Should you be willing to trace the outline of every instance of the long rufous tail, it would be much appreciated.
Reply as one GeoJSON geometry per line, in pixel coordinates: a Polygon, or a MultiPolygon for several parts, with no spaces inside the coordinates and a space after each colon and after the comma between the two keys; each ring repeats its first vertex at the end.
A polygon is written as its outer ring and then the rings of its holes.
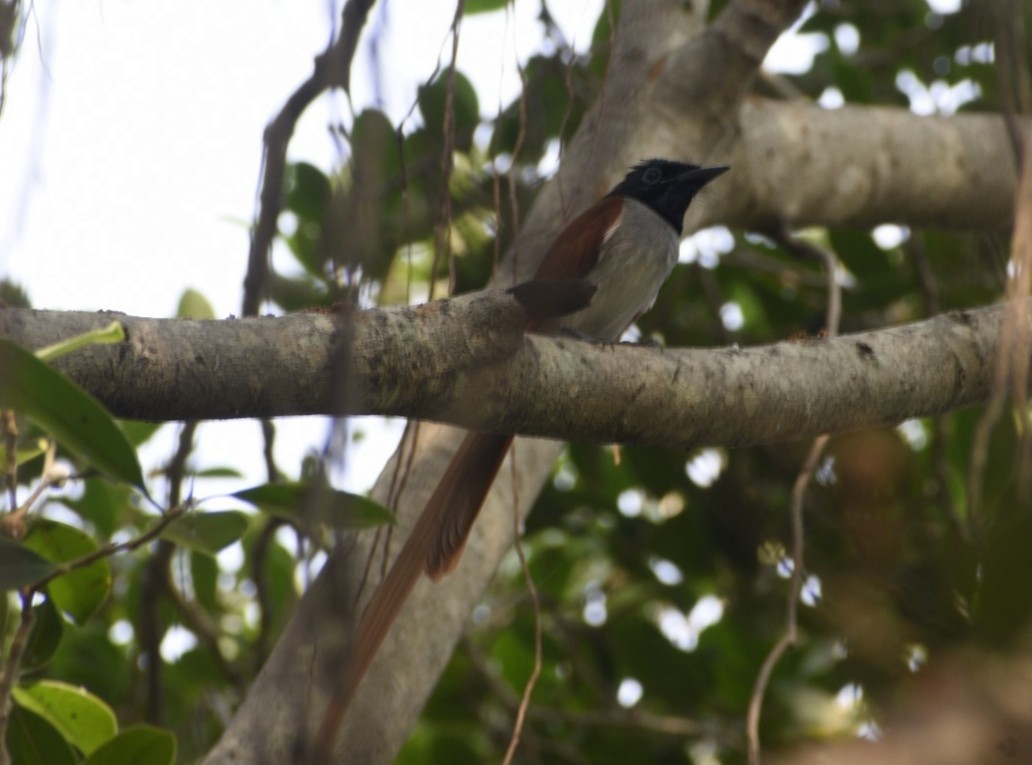
{"type": "Polygon", "coordinates": [[[331,700],[316,737],[314,752],[328,753],[343,716],[363,677],[416,582],[424,571],[434,580],[455,569],[476,517],[513,440],[512,436],[470,431],[466,436],[438,484],[389,571],[374,595],[360,623],[342,685],[331,700]]]}
{"type": "Polygon", "coordinates": [[[438,484],[410,538],[416,534],[425,519],[430,533],[434,535],[432,543],[426,553],[426,573],[432,579],[437,580],[455,568],[481,507],[513,440],[513,436],[478,432],[469,432],[463,441],[438,484]]]}

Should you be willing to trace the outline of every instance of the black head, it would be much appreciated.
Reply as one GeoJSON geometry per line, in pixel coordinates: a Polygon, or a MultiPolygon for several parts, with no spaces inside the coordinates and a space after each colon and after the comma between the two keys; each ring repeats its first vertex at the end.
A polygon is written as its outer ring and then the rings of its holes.
{"type": "Polygon", "coordinates": [[[649,206],[674,227],[678,234],[682,233],[683,218],[693,198],[707,183],[728,170],[728,166],[703,167],[664,159],[649,159],[638,163],[608,195],[633,198],[649,206]]]}

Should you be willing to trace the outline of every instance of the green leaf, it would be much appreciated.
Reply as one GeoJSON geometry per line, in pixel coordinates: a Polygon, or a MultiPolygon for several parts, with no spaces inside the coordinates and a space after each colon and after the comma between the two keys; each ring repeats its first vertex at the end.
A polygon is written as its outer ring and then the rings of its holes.
{"type": "Polygon", "coordinates": [[[0,302],[10,308],[31,308],[31,302],[26,291],[19,285],[7,278],[2,278],[0,281],[0,302]]]}
{"type": "Polygon", "coordinates": [[[287,179],[286,209],[294,213],[300,221],[322,225],[331,190],[329,179],[318,167],[306,162],[299,162],[288,166],[287,179]]]}
{"type": "Polygon", "coordinates": [[[48,662],[53,656],[61,642],[64,631],[64,621],[58,612],[51,598],[45,598],[41,603],[33,607],[35,615],[35,622],[27,644],[22,666],[28,668],[36,668],[48,662]]]}
{"type": "Polygon", "coordinates": [[[88,757],[83,765],[124,765],[128,763],[135,765],[174,765],[176,752],[176,740],[174,735],[169,731],[149,726],[138,726],[126,730],[101,746],[88,757]]]}
{"type": "MultiPolygon", "coordinates": [[[[325,487],[318,491],[326,496],[320,496],[319,507],[325,510],[317,520],[337,529],[361,529],[394,523],[394,515],[382,506],[366,497],[325,487]]],[[[277,516],[296,521],[308,520],[301,511],[313,489],[306,484],[298,482],[281,482],[261,485],[236,492],[232,495],[277,516]]]]}
{"type": "Polygon", "coordinates": [[[125,332],[121,322],[113,321],[104,327],[85,332],[52,345],[37,350],[34,355],[43,362],[50,362],[59,357],[91,345],[106,345],[118,343],[125,340],[125,332]]]}
{"type": "Polygon", "coordinates": [[[31,585],[53,572],[56,567],[49,561],[32,550],[6,537],[0,537],[0,591],[18,589],[31,585]]]}
{"type": "Polygon", "coordinates": [[[91,523],[95,531],[100,537],[109,538],[121,524],[125,523],[127,516],[135,516],[131,503],[131,489],[127,484],[113,483],[99,476],[90,476],[82,481],[83,491],[77,498],[62,497],[61,502],[80,516],[91,523]]]}
{"type": "MultiPolygon", "coordinates": [[[[270,298],[287,311],[296,311],[319,305],[330,305],[332,300],[324,288],[309,276],[303,275],[296,279],[285,277],[274,272],[270,277],[268,288],[270,298]]],[[[301,263],[305,263],[305,256],[298,250],[295,254],[301,263]]]]}
{"type": "Polygon", "coordinates": [[[184,292],[180,299],[176,313],[177,318],[206,319],[214,319],[215,315],[214,310],[208,300],[198,291],[188,287],[184,292]]]}
{"type": "MultiPolygon", "coordinates": [[[[107,559],[99,559],[84,567],[76,569],[56,578],[46,586],[58,609],[70,615],[76,623],[82,624],[99,609],[110,592],[112,578],[107,559]]],[[[66,563],[98,551],[98,546],[92,538],[80,529],[47,519],[35,519],[31,525],[24,541],[25,547],[38,553],[53,563],[66,563]]]]}
{"type": "MultiPolygon", "coordinates": [[[[362,177],[371,169],[377,174],[380,186],[387,182],[392,184],[401,173],[400,153],[398,148],[396,128],[385,113],[376,109],[366,109],[356,117],[352,130],[352,144],[357,152],[361,152],[363,164],[368,159],[372,167],[361,172],[362,177]]],[[[353,162],[353,170],[359,166],[353,162]]]]}
{"type": "Polygon", "coordinates": [[[248,524],[248,516],[240,511],[214,511],[193,513],[182,516],[167,527],[162,533],[162,537],[179,545],[198,552],[213,555],[225,547],[240,539],[246,531],[248,524]]]}
{"type": "Polygon", "coordinates": [[[127,420],[123,419],[118,421],[120,426],[133,446],[137,447],[149,440],[162,426],[165,423],[155,422],[147,422],[135,420],[127,420]]]}
{"type": "MultiPolygon", "coordinates": [[[[479,104],[475,89],[469,79],[457,70],[455,74],[452,106],[455,147],[465,152],[471,144],[473,132],[479,122],[479,104]]],[[[420,111],[423,116],[427,130],[433,135],[442,136],[450,77],[446,71],[429,84],[419,88],[417,96],[420,111]]]]}
{"type": "Polygon", "coordinates": [[[88,755],[117,734],[117,724],[113,712],[102,700],[83,689],[56,681],[46,680],[27,686],[16,687],[13,691],[13,697],[19,705],[42,717],[57,729],[67,741],[88,755]]]}
{"type": "Polygon", "coordinates": [[[497,11],[505,7],[508,0],[466,0],[464,7],[464,15],[472,15],[487,12],[497,11]]]}
{"type": "Polygon", "coordinates": [[[216,559],[212,556],[207,554],[193,554],[189,556],[190,574],[194,600],[211,614],[222,613],[225,609],[218,596],[218,580],[221,570],[216,559]]]}
{"type": "Polygon", "coordinates": [[[279,482],[264,484],[235,492],[231,495],[267,511],[293,518],[297,516],[296,508],[303,502],[308,488],[307,484],[296,482],[279,482]]]}
{"type": "MultiPolygon", "coordinates": [[[[15,458],[16,466],[20,466],[38,457],[44,453],[46,449],[46,441],[38,441],[32,445],[20,445],[15,452],[15,458]]],[[[5,446],[0,445],[0,464],[6,464],[7,458],[7,451],[5,446]]]]}
{"type": "Polygon", "coordinates": [[[20,765],[76,765],[77,759],[68,743],[54,726],[41,716],[14,704],[10,716],[6,743],[11,762],[20,765]]]}
{"type": "Polygon", "coordinates": [[[133,448],[110,414],[91,396],[79,386],[26,350],[4,338],[0,338],[0,407],[13,409],[23,414],[55,437],[58,442],[113,478],[128,482],[146,493],[142,471],[133,448]]]}
{"type": "Polygon", "coordinates": [[[293,612],[295,604],[299,596],[295,575],[297,562],[295,557],[274,535],[272,543],[262,550],[254,543],[258,536],[268,526],[268,522],[251,530],[253,538],[245,543],[245,571],[255,572],[264,581],[263,615],[269,618],[271,623],[270,634],[279,634],[287,619],[293,612]]]}
{"type": "MultiPolygon", "coordinates": [[[[137,669],[131,657],[135,648],[113,644],[110,633],[111,623],[107,620],[96,618],[81,628],[66,629],[60,647],[47,666],[47,676],[60,679],[73,685],[85,687],[114,706],[121,706],[130,702],[130,688],[137,669]]],[[[137,592],[127,592],[126,601],[134,597],[137,592]]],[[[119,606],[115,605],[111,612],[118,613],[119,606]]],[[[137,571],[144,568],[146,564],[142,562],[137,571]]]]}
{"type": "Polygon", "coordinates": [[[194,474],[198,477],[209,478],[243,478],[242,473],[235,468],[224,466],[222,467],[214,467],[198,471],[194,474]]]}

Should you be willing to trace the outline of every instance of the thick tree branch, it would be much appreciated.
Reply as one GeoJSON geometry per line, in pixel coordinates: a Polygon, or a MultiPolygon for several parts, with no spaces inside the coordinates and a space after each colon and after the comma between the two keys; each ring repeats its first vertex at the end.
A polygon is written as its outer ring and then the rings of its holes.
{"type": "Polygon", "coordinates": [[[918,116],[904,109],[848,106],[832,111],[809,105],[751,99],[740,112],[741,136],[725,159],[734,168],[725,182],[715,186],[704,208],[705,220],[762,231],[781,224],[864,227],[892,221],[913,226],[958,229],[1001,230],[1011,226],[1017,178],[1003,116],[988,114],[961,114],[946,118],[918,116]]]}
{"type": "MultiPolygon", "coordinates": [[[[349,397],[350,413],[402,415],[491,430],[590,442],[632,442],[687,447],[703,444],[740,445],[768,443],[931,415],[984,402],[990,394],[1003,306],[953,313],[923,322],[867,333],[744,349],[656,349],[522,334],[523,311],[511,297],[497,289],[415,307],[356,312],[350,363],[356,395],[349,397]]],[[[343,315],[299,314],[286,317],[215,322],[122,318],[129,339],[122,345],[97,347],[63,358],[61,366],[120,417],[156,420],[330,414],[335,410],[334,361],[343,315]]],[[[109,321],[110,314],[54,313],[9,309],[0,311],[0,334],[35,348],[109,321]]]]}
{"type": "Polygon", "coordinates": [[[665,63],[657,106],[666,106],[675,121],[683,120],[686,110],[697,122],[699,109],[704,109],[706,122],[725,127],[729,116],[736,114],[743,100],[750,91],[758,70],[768,51],[784,30],[794,22],[806,4],[806,0],[737,0],[728,4],[703,33],[679,50],[665,63]],[[706,76],[699,76],[699,72],[706,72],[706,76]]]}

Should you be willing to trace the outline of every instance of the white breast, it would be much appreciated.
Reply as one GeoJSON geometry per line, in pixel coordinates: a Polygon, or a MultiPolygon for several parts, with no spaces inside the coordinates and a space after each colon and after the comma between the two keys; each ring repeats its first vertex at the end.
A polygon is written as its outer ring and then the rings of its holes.
{"type": "Polygon", "coordinates": [[[624,209],[620,220],[604,242],[598,263],[587,278],[598,288],[588,308],[559,320],[545,330],[571,329],[591,336],[616,340],[636,318],[652,306],[661,286],[669,275],[678,258],[679,238],[672,226],[643,203],[628,198],[624,200],[624,209]]]}

